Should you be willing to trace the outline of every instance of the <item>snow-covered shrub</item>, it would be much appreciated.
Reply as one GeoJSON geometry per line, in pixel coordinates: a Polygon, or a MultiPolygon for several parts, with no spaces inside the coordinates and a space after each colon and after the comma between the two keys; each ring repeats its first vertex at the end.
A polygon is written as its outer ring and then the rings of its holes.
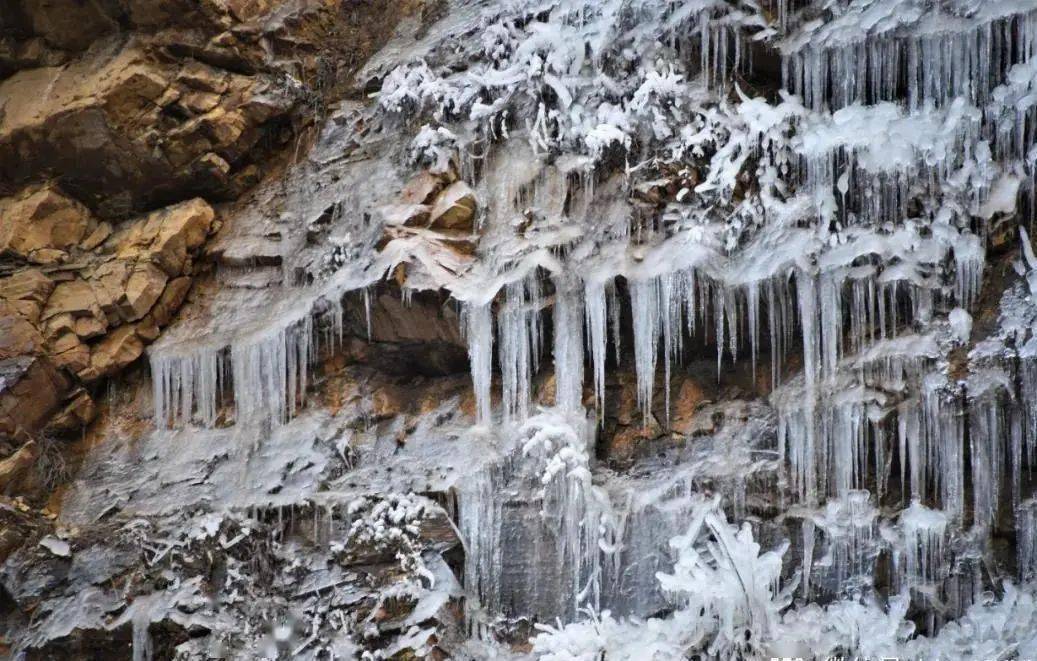
{"type": "Polygon", "coordinates": [[[409,153],[410,160],[413,165],[426,168],[435,173],[447,173],[451,167],[451,161],[455,157],[457,149],[457,136],[443,126],[424,125],[412,141],[410,146],[409,153]]]}
{"type": "Polygon", "coordinates": [[[678,554],[672,574],[659,573],[658,578],[664,590],[672,596],[678,609],[669,617],[644,620],[617,621],[607,612],[592,615],[590,620],[561,627],[540,626],[542,633],[533,639],[534,652],[548,659],[597,660],[605,653],[609,659],[671,659],[695,653],[705,654],[712,658],[733,658],[742,655],[762,654],[780,628],[780,611],[789,605],[794,584],[782,589],[778,588],[784,547],[762,554],[747,523],[740,529],[730,525],[718,508],[719,500],[703,504],[693,517],[686,534],[672,539],[671,544],[678,554]]]}

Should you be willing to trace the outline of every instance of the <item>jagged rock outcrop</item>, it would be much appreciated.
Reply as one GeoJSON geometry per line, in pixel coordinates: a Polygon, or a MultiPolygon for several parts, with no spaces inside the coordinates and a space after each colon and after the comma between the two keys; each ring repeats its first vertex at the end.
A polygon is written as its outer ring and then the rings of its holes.
{"type": "MultiPolygon", "coordinates": [[[[9,436],[28,436],[41,429],[49,414],[55,413],[77,384],[87,385],[114,374],[132,363],[142,354],[145,344],[155,340],[184,299],[194,271],[191,258],[197,255],[211,231],[216,213],[204,200],[196,199],[156,211],[134,221],[121,223],[119,229],[89,250],[79,242],[97,229],[98,225],[86,208],[50,188],[8,201],[3,221],[11,225],[21,243],[8,245],[9,254],[20,249],[31,258],[43,251],[61,252],[64,263],[30,265],[0,279],[0,293],[7,329],[3,360],[12,367],[0,397],[5,414],[0,417],[0,429],[9,436]],[[24,401],[27,392],[33,393],[32,403],[24,401]]],[[[90,396],[80,388],[75,391],[52,430],[76,430],[74,422],[89,423],[93,412],[90,396]]]]}
{"type": "MultiPolygon", "coordinates": [[[[136,360],[182,305],[197,269],[192,261],[218,225],[211,203],[236,197],[259,181],[286,142],[351,85],[350,75],[400,17],[398,12],[361,3],[350,8],[303,1],[287,3],[243,2],[217,3],[129,1],[94,2],[28,1],[7,4],[0,19],[0,163],[0,249],[9,261],[0,271],[0,297],[5,303],[4,321],[14,333],[5,344],[22,346],[22,354],[6,348],[1,433],[11,436],[36,433],[78,384],[88,385],[115,374],[136,360]],[[30,404],[24,401],[26,392],[39,393],[30,404]]],[[[85,392],[77,389],[55,429],[64,429],[75,419],[92,417],[85,392]]]]}

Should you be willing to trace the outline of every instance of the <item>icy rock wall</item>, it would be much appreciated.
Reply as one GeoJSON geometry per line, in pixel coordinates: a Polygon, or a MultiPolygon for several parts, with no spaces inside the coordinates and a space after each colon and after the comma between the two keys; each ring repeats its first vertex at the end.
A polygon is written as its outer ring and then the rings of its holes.
{"type": "MultiPolygon", "coordinates": [[[[465,584],[479,608],[491,614],[575,617],[579,605],[608,603],[608,560],[620,554],[612,502],[595,489],[586,426],[604,414],[606,371],[633,362],[643,423],[648,427],[657,390],[663,390],[663,424],[669,424],[671,376],[698,342],[715,349],[718,378],[727,366],[769,370],[785,506],[802,518],[804,595],[867,589],[880,555],[897,558],[897,586],[943,581],[932,568],[959,555],[984,554],[991,535],[1032,530],[1020,475],[1034,461],[1034,357],[1005,346],[1005,332],[993,331],[1005,352],[977,355],[967,379],[951,371],[951,355],[969,350],[971,317],[982,297],[988,242],[998,223],[1026,220],[1033,189],[1034,11],[1027,3],[901,0],[761,5],[752,2],[568,1],[479,6],[477,26],[442,35],[386,71],[375,114],[388,125],[403,118],[424,122],[400,157],[410,167],[452,172],[470,185],[480,205],[471,260],[414,254],[415,237],[397,238],[366,256],[366,277],[401,276],[400,292],[440,288],[450,292],[461,308],[479,425],[490,433],[537,441],[461,491],[461,527],[469,545],[465,584]],[[751,76],[751,46],[761,43],[782,53],[785,88],[772,96],[752,95],[732,75],[751,76]],[[558,424],[549,448],[533,407],[534,381],[551,354],[558,413],[580,421],[558,424]]],[[[245,346],[172,358],[153,352],[157,420],[214,424],[216,393],[230,381],[239,418],[266,415],[283,422],[303,395],[312,334],[309,309],[245,346]]],[[[668,526],[647,524],[624,543],[630,549],[668,526]]],[[[1008,333],[1020,346],[1034,335],[1026,323],[1008,333]]]]}

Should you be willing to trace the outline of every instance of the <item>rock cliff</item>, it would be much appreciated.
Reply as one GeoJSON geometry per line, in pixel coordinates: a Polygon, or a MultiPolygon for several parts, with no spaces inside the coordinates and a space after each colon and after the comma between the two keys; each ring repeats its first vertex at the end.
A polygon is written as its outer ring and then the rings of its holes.
{"type": "Polygon", "coordinates": [[[1037,655],[1037,498],[1031,472],[1037,458],[1037,264],[1032,243],[1037,85],[1037,8],[1018,0],[591,0],[13,0],[0,9],[0,652],[19,658],[455,658],[634,659],[870,656],[996,658],[1037,655]]]}

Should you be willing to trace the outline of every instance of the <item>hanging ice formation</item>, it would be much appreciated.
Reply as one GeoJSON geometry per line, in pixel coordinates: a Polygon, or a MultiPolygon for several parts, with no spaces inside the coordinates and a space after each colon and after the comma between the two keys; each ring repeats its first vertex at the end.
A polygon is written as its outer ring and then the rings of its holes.
{"type": "MultiPolygon", "coordinates": [[[[596,423],[577,412],[557,407],[533,415],[520,425],[502,427],[501,457],[458,487],[459,528],[466,545],[465,581],[470,590],[469,615],[475,623],[499,616],[533,616],[546,621],[555,618],[570,620],[583,608],[608,609],[617,614],[637,614],[665,608],[669,603],[659,584],[656,573],[673,568],[669,540],[685,531],[689,517],[712,499],[694,485],[695,470],[689,467],[674,474],[667,471],[599,485],[591,481],[596,423]]],[[[721,491],[730,497],[732,491],[726,487],[721,491]]]]}
{"type": "MultiPolygon", "coordinates": [[[[777,17],[786,91],[780,103],[714,93],[747,58],[747,34],[768,24],[763,17],[725,2],[550,3],[551,26],[527,15],[489,30],[471,68],[438,74],[423,60],[388,74],[378,101],[388,112],[413,107],[430,110],[438,122],[463,121],[489,145],[477,168],[465,145],[460,170],[482,196],[494,198],[480,223],[479,266],[436,283],[459,300],[479,425],[514,443],[489,470],[459,487],[460,528],[467,545],[466,582],[475,612],[571,619],[586,604],[634,613],[657,603],[655,573],[669,559],[648,549],[667,539],[694,496],[690,480],[673,482],[656,500],[618,504],[590,480],[595,425],[584,418],[584,382],[589,380],[598,419],[605,420],[607,362],[620,363],[628,345],[636,377],[636,397],[647,428],[659,394],[669,426],[672,376],[694,340],[715,348],[718,378],[732,362],[749,361],[755,383],[759,361],[769,360],[780,483],[803,514],[803,594],[809,597],[870,582],[880,551],[893,550],[904,586],[917,587],[941,581],[949,537],[972,525],[984,540],[1012,505],[1021,575],[1036,571],[1033,502],[1023,499],[1021,474],[1037,455],[1037,343],[1019,352],[1018,373],[976,367],[965,381],[949,376],[947,353],[969,339],[948,340],[949,310],[967,315],[979,299],[986,256],[986,220],[1010,214],[1033,174],[1033,139],[1037,118],[1037,9],[1012,14],[959,0],[886,2],[886,22],[859,24],[869,2],[825,2],[832,19],[804,22],[781,0],[777,17]],[[695,174],[653,222],[633,222],[626,189],[607,202],[595,169],[607,156],[622,153],[630,181],[643,166],[631,145],[672,152],[675,167],[697,160],[695,174]],[[645,39],[700,57],[698,80],[686,69],[663,66],[667,52],[628,89],[607,75],[611,48],[637,52],[626,39],[645,39]],[[535,99],[521,152],[510,153],[508,102],[524,93],[535,99]],[[555,410],[535,412],[533,383],[549,352],[554,373],[555,410]],[[613,25],[628,8],[647,28],[625,31],[613,25]],[[889,510],[901,510],[897,530],[879,524],[889,510]],[[653,558],[650,569],[633,566],[646,555],[653,558]],[[622,336],[627,312],[633,336],[622,336]]],[[[308,362],[315,352],[312,316],[249,341],[185,354],[156,350],[152,359],[157,424],[216,423],[221,393],[231,390],[238,421],[291,418],[306,388],[308,362]]]]}
{"type": "Polygon", "coordinates": [[[868,9],[868,3],[851,3],[846,8],[835,5],[840,14],[819,29],[804,31],[783,42],[783,87],[802,96],[808,106],[817,109],[827,106],[834,110],[856,103],[870,104],[900,100],[905,89],[908,108],[916,109],[928,102],[944,105],[961,96],[980,103],[985,102],[994,87],[1000,83],[1014,64],[1030,60],[1037,50],[1037,10],[1019,13],[1006,3],[991,2],[989,11],[981,10],[967,20],[949,13],[927,12],[923,2],[905,2],[892,10],[895,14],[878,34],[862,33],[857,23],[868,9]]]}
{"type": "Polygon", "coordinates": [[[309,366],[313,358],[313,330],[311,317],[306,317],[298,323],[277,330],[259,339],[225,348],[207,348],[183,355],[154,352],[151,361],[156,424],[161,427],[185,424],[193,420],[205,426],[212,426],[215,422],[220,396],[229,382],[232,387],[236,421],[241,422],[269,420],[280,425],[291,418],[306,390],[309,366]]]}
{"type": "MultiPolygon", "coordinates": [[[[283,424],[293,417],[305,398],[310,367],[322,345],[334,348],[343,339],[343,298],[350,289],[333,288],[317,296],[299,313],[289,315],[271,327],[248,333],[229,344],[184,342],[167,346],[158,343],[149,350],[155,419],[158,428],[178,427],[193,422],[209,428],[215,424],[221,405],[234,402],[234,419],[237,424],[267,423],[283,424]],[[322,320],[326,330],[318,331],[317,319],[322,320]]],[[[365,311],[370,324],[370,308],[365,311]]]]}

